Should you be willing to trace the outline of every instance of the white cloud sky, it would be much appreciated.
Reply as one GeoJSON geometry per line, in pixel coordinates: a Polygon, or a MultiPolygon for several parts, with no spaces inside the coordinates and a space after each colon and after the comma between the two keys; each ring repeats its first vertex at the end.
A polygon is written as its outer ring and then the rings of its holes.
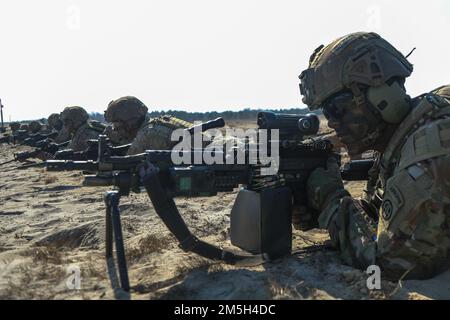
{"type": "Polygon", "coordinates": [[[411,95],[417,95],[449,82],[450,66],[449,60],[450,0],[410,1],[363,1],[233,0],[141,0],[116,1],[110,0],[1,0],[0,6],[0,97],[4,105],[5,120],[31,119],[48,116],[51,112],[59,112],[67,105],[81,105],[89,111],[103,112],[109,101],[124,95],[136,95],[152,110],[176,109],[198,111],[250,108],[285,108],[302,106],[298,85],[298,74],[306,67],[310,55],[315,48],[345,34],[357,31],[376,31],[405,54],[417,47],[410,59],[416,69],[406,83],[411,95]]]}

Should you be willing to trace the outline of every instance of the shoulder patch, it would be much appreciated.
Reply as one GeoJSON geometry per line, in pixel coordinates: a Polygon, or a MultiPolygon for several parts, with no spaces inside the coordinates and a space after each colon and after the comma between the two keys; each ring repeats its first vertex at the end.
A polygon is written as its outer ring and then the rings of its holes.
{"type": "Polygon", "coordinates": [[[408,167],[417,162],[436,157],[448,154],[450,154],[450,118],[436,120],[421,127],[411,134],[402,148],[400,154],[400,160],[398,166],[399,169],[403,169],[408,167]]]}

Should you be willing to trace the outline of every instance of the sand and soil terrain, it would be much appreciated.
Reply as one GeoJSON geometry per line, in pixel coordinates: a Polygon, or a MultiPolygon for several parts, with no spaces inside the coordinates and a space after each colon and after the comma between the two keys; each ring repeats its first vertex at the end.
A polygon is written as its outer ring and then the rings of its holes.
{"type": "MultiPolygon", "coordinates": [[[[108,187],[82,187],[83,175],[79,172],[48,172],[41,168],[32,168],[25,170],[14,170],[18,163],[11,163],[1,167],[0,174],[0,299],[246,299],[450,299],[450,271],[442,274],[433,279],[421,281],[381,282],[381,290],[368,290],[366,284],[367,274],[362,271],[343,265],[336,251],[328,249],[310,249],[327,243],[328,234],[320,229],[307,232],[294,231],[294,246],[296,252],[289,257],[252,267],[237,267],[211,261],[181,250],[176,241],[157,216],[146,194],[132,194],[121,199],[120,206],[131,288],[131,296],[112,289],[104,258],[105,216],[103,197],[108,187]],[[80,271],[80,287],[73,286],[73,276],[80,271]]],[[[192,232],[199,237],[219,246],[231,247],[228,230],[231,210],[237,191],[208,198],[180,198],[176,200],[179,209],[192,232]]],[[[27,147],[2,144],[0,148],[0,162],[12,159],[13,153],[31,149],[27,147]]],[[[347,186],[355,196],[360,194],[364,183],[352,183],[347,186]]]]}

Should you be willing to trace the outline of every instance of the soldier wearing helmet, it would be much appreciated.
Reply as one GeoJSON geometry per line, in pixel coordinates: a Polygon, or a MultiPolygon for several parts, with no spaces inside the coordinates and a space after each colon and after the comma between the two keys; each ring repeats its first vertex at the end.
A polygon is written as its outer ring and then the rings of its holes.
{"type": "Polygon", "coordinates": [[[16,122],[12,122],[14,123],[10,123],[10,125],[9,125],[11,130],[13,133],[20,129],[20,123],[16,122]]]}
{"type": "Polygon", "coordinates": [[[30,133],[33,134],[35,134],[39,132],[42,128],[42,124],[40,122],[36,121],[31,121],[28,125],[30,133]]]}
{"type": "Polygon", "coordinates": [[[104,114],[105,120],[111,124],[105,130],[104,134],[106,134],[114,144],[123,145],[131,143],[136,136],[138,131],[149,121],[147,114],[148,108],[140,100],[135,97],[129,96],[125,96],[110,102],[104,114]]]}
{"type": "Polygon", "coordinates": [[[89,115],[82,107],[76,106],[66,107],[61,114],[61,120],[63,123],[63,129],[70,137],[71,141],[67,149],[71,149],[74,151],[81,151],[85,150],[88,146],[87,141],[90,139],[97,139],[99,135],[103,132],[105,128],[100,124],[96,122],[89,120],[89,115]]]}
{"type": "Polygon", "coordinates": [[[58,136],[54,139],[53,139],[55,143],[62,143],[67,141],[71,139],[70,135],[67,129],[63,127],[63,123],[61,119],[61,115],[58,113],[53,113],[48,117],[47,121],[49,128],[58,132],[58,136]]]}
{"type": "Polygon", "coordinates": [[[315,218],[321,228],[328,229],[332,243],[338,248],[345,263],[362,268],[375,264],[381,267],[383,277],[390,279],[413,278],[419,279],[431,277],[444,270],[449,259],[450,237],[450,84],[413,98],[408,97],[404,85],[405,79],[412,73],[413,67],[404,56],[378,34],[359,32],[342,37],[325,46],[318,47],[310,58],[309,67],[300,74],[300,88],[303,100],[311,110],[322,109],[330,127],[334,129],[339,139],[347,146],[350,155],[356,155],[368,150],[375,150],[377,155],[375,164],[371,171],[364,199],[355,199],[345,190],[336,161],[329,158],[326,169],[320,168],[312,172],[307,182],[308,204],[319,213],[315,218]]]}
{"type": "Polygon", "coordinates": [[[118,144],[126,144],[131,143],[128,153],[129,155],[141,153],[149,149],[159,150],[170,149],[178,142],[171,141],[171,135],[174,130],[182,128],[188,128],[193,124],[169,115],[151,119],[147,115],[148,108],[136,97],[126,96],[110,102],[105,113],[105,119],[113,124],[104,131],[112,141],[118,144]]]}
{"type": "Polygon", "coordinates": [[[60,115],[61,114],[55,113],[53,113],[48,117],[47,122],[50,128],[54,130],[59,131],[62,129],[63,125],[60,115]]]}

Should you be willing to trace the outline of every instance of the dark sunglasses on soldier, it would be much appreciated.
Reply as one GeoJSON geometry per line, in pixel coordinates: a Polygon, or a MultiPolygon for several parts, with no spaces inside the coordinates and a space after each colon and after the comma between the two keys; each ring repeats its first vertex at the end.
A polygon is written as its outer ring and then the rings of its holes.
{"type": "Polygon", "coordinates": [[[324,116],[328,119],[332,118],[338,120],[344,116],[346,108],[354,105],[353,96],[352,92],[343,92],[335,95],[328,99],[322,104],[322,108],[324,116]]]}

